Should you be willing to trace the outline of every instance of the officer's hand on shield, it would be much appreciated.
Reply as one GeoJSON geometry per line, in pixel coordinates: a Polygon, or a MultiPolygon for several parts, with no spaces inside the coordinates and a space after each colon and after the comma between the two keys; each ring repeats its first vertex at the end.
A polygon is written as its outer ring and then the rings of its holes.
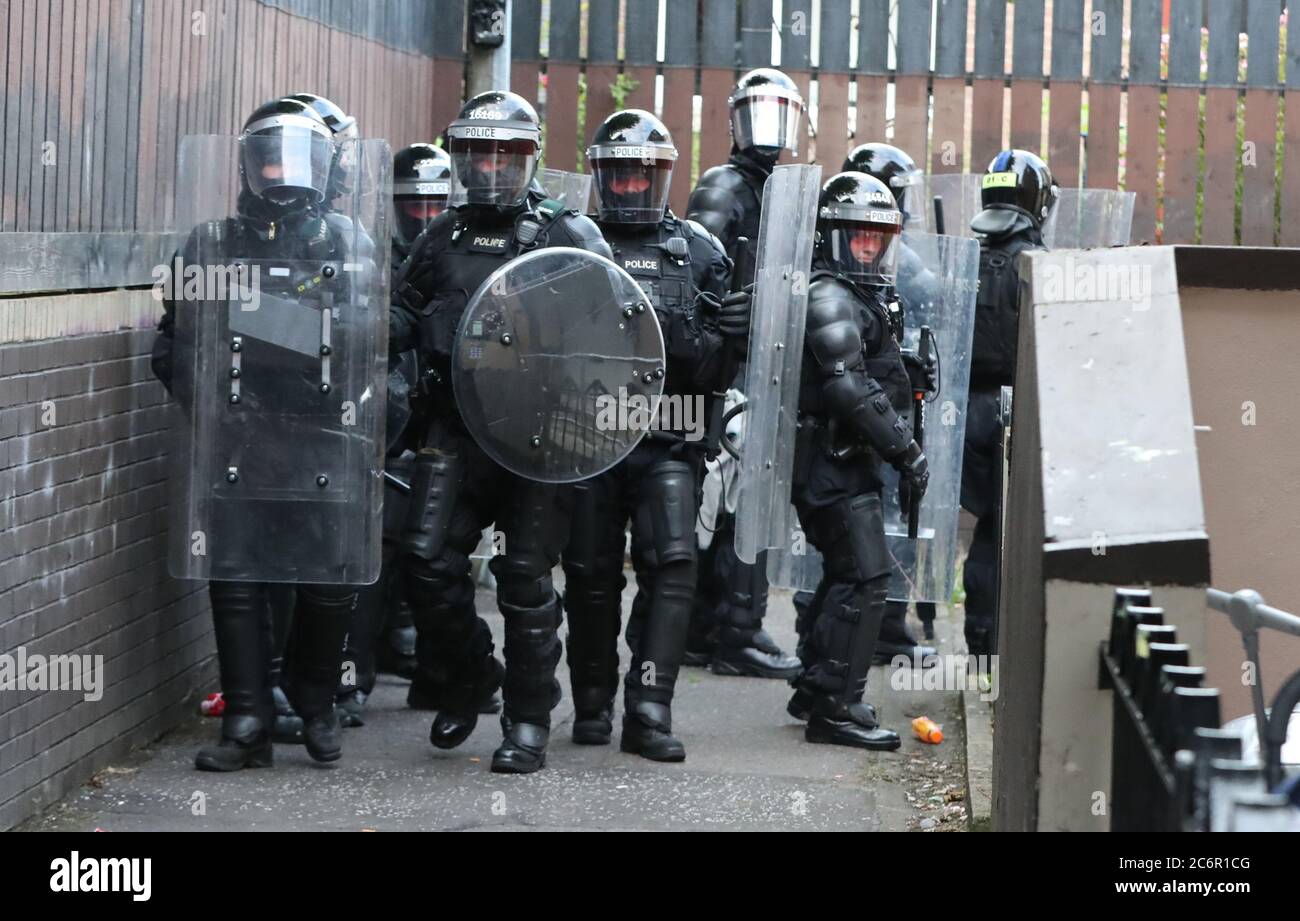
{"type": "Polygon", "coordinates": [[[928,394],[934,394],[938,389],[938,379],[937,368],[934,362],[925,362],[912,350],[902,350],[902,359],[914,391],[921,391],[928,394]]]}
{"type": "Polygon", "coordinates": [[[927,487],[929,478],[928,461],[915,441],[912,441],[904,451],[894,458],[891,462],[899,474],[899,491],[900,507],[905,511],[910,508],[913,497],[918,500],[923,497],[927,487]]]}
{"type": "Polygon", "coordinates": [[[752,284],[739,291],[726,294],[721,300],[717,313],[718,330],[725,336],[743,341],[748,339],[752,306],[752,284]]]}

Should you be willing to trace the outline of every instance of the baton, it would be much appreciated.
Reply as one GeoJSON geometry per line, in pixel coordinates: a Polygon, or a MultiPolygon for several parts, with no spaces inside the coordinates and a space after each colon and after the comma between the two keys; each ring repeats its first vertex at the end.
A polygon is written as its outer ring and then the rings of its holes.
{"type": "MultiPolygon", "coordinates": [[[[919,448],[924,449],[924,422],[926,390],[913,388],[913,437],[919,448]]],[[[914,488],[909,494],[908,521],[908,538],[915,541],[918,537],[921,496],[914,488]]],[[[918,357],[923,368],[928,368],[931,362],[931,351],[932,335],[930,327],[922,326],[920,330],[920,339],[918,349],[918,357]]],[[[937,199],[935,207],[940,207],[937,199]]]]}
{"type": "MultiPolygon", "coordinates": [[[[719,453],[724,430],[724,416],[726,392],[730,387],[736,374],[738,362],[734,342],[725,337],[721,371],[719,377],[719,387],[713,394],[715,401],[711,408],[706,453],[707,460],[715,460],[719,453]]],[[[742,236],[736,239],[731,280],[730,293],[735,293],[744,289],[749,268],[749,239],[742,236]]]]}
{"type": "Polygon", "coordinates": [[[933,200],[933,204],[935,220],[935,231],[937,235],[945,235],[945,223],[942,198],[939,196],[934,196],[933,200]]]}

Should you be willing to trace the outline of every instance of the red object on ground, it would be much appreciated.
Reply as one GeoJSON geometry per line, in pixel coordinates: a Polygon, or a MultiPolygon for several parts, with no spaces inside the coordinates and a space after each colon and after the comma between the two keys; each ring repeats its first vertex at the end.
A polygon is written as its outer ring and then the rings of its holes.
{"type": "Polygon", "coordinates": [[[200,704],[200,711],[204,716],[219,717],[223,715],[225,707],[224,698],[220,692],[216,692],[208,695],[200,704]]]}

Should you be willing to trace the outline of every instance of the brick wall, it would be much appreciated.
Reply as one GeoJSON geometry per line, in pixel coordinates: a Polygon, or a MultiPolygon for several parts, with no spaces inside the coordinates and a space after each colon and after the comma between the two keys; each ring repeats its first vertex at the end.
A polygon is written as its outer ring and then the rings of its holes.
{"type": "Polygon", "coordinates": [[[212,683],[215,672],[211,627],[202,583],[176,581],[166,574],[167,434],[169,411],[166,392],[150,373],[151,320],[158,308],[145,291],[122,291],[0,301],[0,653],[103,655],[103,698],[90,702],[78,691],[0,690],[0,829],[8,828],[83,782],[97,769],[164,732],[192,710],[195,694],[212,683]],[[106,331],[74,333],[66,323],[97,324],[106,331]]]}

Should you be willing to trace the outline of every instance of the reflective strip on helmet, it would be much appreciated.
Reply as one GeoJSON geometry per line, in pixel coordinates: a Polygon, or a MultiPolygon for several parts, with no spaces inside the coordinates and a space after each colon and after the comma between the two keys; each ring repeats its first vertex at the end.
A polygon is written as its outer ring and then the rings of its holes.
{"type": "Polygon", "coordinates": [[[873,224],[902,226],[903,216],[899,210],[881,210],[858,204],[839,202],[822,206],[819,211],[819,217],[828,220],[845,220],[873,224]]]}
{"type": "Polygon", "coordinates": [[[497,140],[501,141],[524,140],[538,141],[540,132],[537,126],[524,122],[493,122],[477,120],[457,120],[447,127],[448,140],[497,140]]]}
{"type": "Polygon", "coordinates": [[[675,147],[664,145],[643,145],[601,144],[591,146],[587,149],[586,156],[591,159],[619,159],[645,161],[654,160],[665,160],[676,161],[678,154],[675,147]]]}
{"type": "Polygon", "coordinates": [[[770,83],[757,85],[738,90],[731,96],[729,101],[732,106],[748,100],[753,97],[773,97],[787,100],[798,105],[802,109],[804,105],[804,101],[799,92],[770,83]]]}
{"type": "Polygon", "coordinates": [[[922,184],[924,180],[924,174],[919,170],[915,170],[910,172],[897,174],[891,177],[888,184],[892,187],[903,187],[914,186],[922,184]]]}
{"type": "Polygon", "coordinates": [[[1015,188],[1018,183],[1018,175],[1014,172],[998,172],[986,174],[983,178],[981,189],[1000,188],[1015,188]]]}
{"type": "Polygon", "coordinates": [[[394,195],[446,196],[450,194],[451,184],[449,180],[441,180],[432,182],[410,181],[394,182],[394,195]]]}
{"type": "Polygon", "coordinates": [[[249,124],[244,130],[244,135],[255,134],[273,128],[299,128],[320,134],[325,137],[330,137],[331,133],[328,127],[321,122],[302,115],[279,113],[249,124]]]}

